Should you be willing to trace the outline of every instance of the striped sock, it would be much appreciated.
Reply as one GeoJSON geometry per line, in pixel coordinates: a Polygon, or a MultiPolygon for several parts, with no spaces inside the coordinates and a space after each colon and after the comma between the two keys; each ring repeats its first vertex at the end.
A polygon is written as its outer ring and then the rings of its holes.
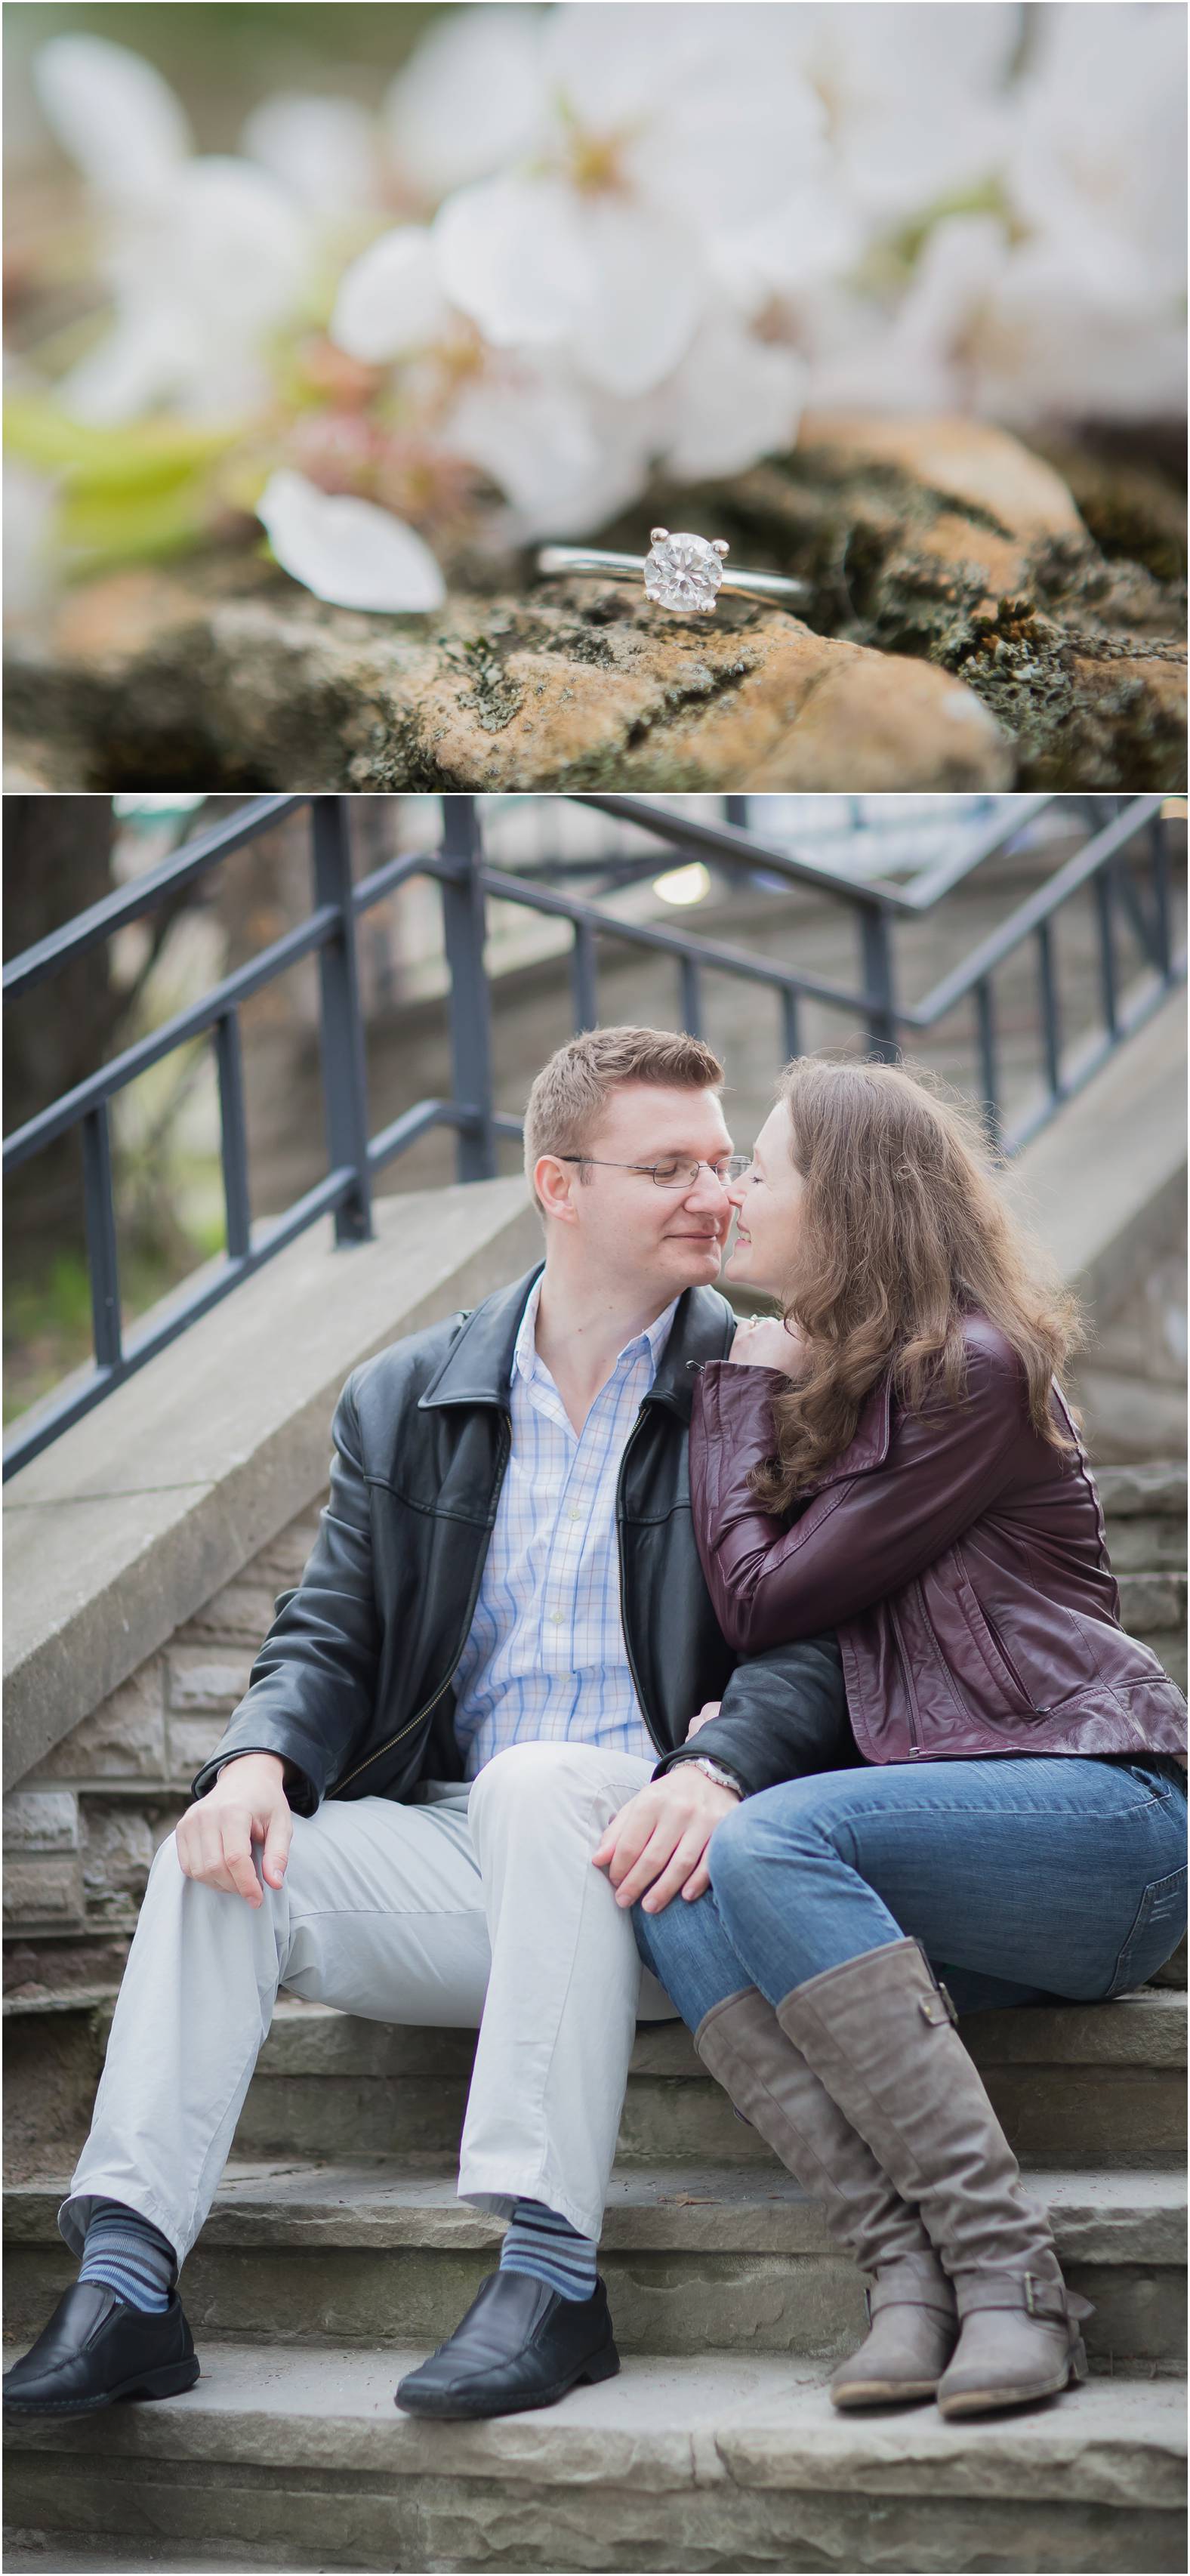
{"type": "Polygon", "coordinates": [[[596,2288],[596,2241],[581,2234],[559,2215],[535,2200],[517,2200],[502,2246],[499,2268],[533,2275],[570,2301],[582,2302],[589,2298],[596,2288]]]}
{"type": "Polygon", "coordinates": [[[176,2271],[175,2251],[164,2235],[138,2213],[114,2200],[97,2200],[86,2231],[79,2281],[106,2283],[127,2303],[149,2313],[163,2313],[168,2309],[176,2271]]]}

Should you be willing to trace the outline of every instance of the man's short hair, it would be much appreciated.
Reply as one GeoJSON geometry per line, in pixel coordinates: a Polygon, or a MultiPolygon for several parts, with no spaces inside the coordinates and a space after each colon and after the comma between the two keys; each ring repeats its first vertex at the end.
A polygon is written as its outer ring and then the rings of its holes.
{"type": "Polygon", "coordinates": [[[663,1087],[721,1091],[725,1068],[707,1045],[687,1034],[630,1025],[597,1028],[580,1034],[555,1051],[533,1081],[524,1118],[525,1170],[531,1186],[535,1164],[541,1155],[572,1156],[584,1153],[614,1091],[638,1082],[663,1087]]]}

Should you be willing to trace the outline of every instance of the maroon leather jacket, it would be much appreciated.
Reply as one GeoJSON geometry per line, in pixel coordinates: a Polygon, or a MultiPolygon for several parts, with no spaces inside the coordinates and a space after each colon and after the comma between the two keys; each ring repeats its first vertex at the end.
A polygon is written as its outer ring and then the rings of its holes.
{"type": "MultiPolygon", "coordinates": [[[[893,1399],[887,1378],[868,1397],[851,1444],[814,1481],[789,1522],[759,1510],[747,1484],[748,1471],[773,1453],[772,1399],[785,1381],[769,1368],[712,1361],[699,1375],[690,1436],[690,1474],[697,1543],[717,1616],[731,1647],[745,1656],[834,1627],[838,1631],[852,1728],[861,1753],[875,1763],[1027,1753],[1094,1755],[1183,1752],[1187,1705],[1150,1650],[1123,1632],[1097,1492],[1084,1450],[1057,1451],[1029,1425],[1023,1370],[1009,1343],[984,1317],[973,1314],[967,1325],[968,1386],[958,1403],[936,1400],[915,1416],[893,1399]]],[[[1052,1401],[1077,1443],[1075,1427],[1056,1387],[1052,1401]]]]}

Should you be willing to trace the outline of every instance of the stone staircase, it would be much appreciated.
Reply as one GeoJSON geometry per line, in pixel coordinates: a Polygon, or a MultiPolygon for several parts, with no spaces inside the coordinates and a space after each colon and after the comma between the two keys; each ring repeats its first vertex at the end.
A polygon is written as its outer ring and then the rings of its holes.
{"type": "MultiPolygon", "coordinates": [[[[123,2408],[71,2426],[31,2421],[7,2437],[8,2573],[216,2570],[668,2570],[1003,2571],[1184,2569],[1186,1995],[1181,1957],[1149,1988],[1111,2003],[973,2015],[963,2029],[1032,2186],[1049,2206],[1068,2279],[1096,2304],[1087,2332],[1092,2381],[1058,2403],[987,2421],[948,2425],[929,2407],[847,2418],[830,2409],[824,2382],[863,2325],[860,2289],[809,2203],[705,2075],[680,2024],[643,2026],[634,2053],[601,2255],[625,2366],[619,2379],[537,2414],[476,2426],[412,2422],[392,2407],[396,2378],[451,2328],[495,2258],[501,2228],[454,2197],[455,2158],[474,2040],[467,2032],[379,2026],[283,1996],[251,2086],[224,2185],[181,2285],[204,2365],[197,2388],[173,2403],[123,2408]]],[[[13,1995],[7,2018],[26,2149],[6,2196],[6,2333],[22,2348],[73,2271],[54,2220],[88,2110],[114,2004],[112,1986],[13,1995]]],[[[1100,1482],[1126,1621],[1185,1682],[1185,1472],[1161,1465],[1104,1469],[1100,1482]]]]}
{"type": "MultiPolygon", "coordinates": [[[[861,2293],[810,2204],[712,2086],[679,2025],[644,2027],[635,2049],[602,2253],[624,2362],[621,2379],[540,2415],[478,2426],[419,2424],[396,2415],[391,2394],[401,2370],[449,2331],[496,2254],[500,2226],[454,2199],[454,2156],[473,2043],[468,2033],[386,2028],[284,1998],[260,2060],[223,2189],[182,2285],[204,2365],[197,2389],[169,2405],[128,2408],[70,2427],[30,2422],[9,2438],[7,2515],[17,2531],[42,2534],[40,2553],[15,2540],[7,2565],[112,2567],[95,2536],[110,2533],[131,2565],[195,2568],[202,2549],[240,2542],[256,2566],[295,2569],[1163,2569],[1181,2567],[1185,1993],[1164,1986],[1105,2005],[973,2016],[965,2031],[1034,2188],[1048,2202],[1070,2282],[1094,2300],[1091,2384],[1056,2406],[960,2427],[924,2408],[853,2420],[834,2416],[823,2391],[830,2365],[861,2331],[861,2293]]],[[[27,2339],[73,2270],[53,2220],[65,2175],[17,2184],[8,2196],[6,2290],[12,2336],[27,2339]]]]}

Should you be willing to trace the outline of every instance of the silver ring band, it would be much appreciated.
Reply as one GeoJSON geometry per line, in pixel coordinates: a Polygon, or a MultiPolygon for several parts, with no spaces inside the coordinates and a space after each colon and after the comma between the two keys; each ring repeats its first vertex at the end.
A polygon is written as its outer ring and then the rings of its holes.
{"type": "Polygon", "coordinates": [[[651,602],[679,615],[702,616],[713,612],[718,596],[734,596],[792,611],[796,602],[809,596],[811,586],[794,578],[767,572],[728,571],[723,560],[728,550],[723,541],[708,541],[692,534],[669,535],[666,530],[654,530],[652,550],[647,558],[577,546],[550,544],[539,549],[536,568],[543,576],[592,575],[624,581],[641,581],[651,602]]]}

